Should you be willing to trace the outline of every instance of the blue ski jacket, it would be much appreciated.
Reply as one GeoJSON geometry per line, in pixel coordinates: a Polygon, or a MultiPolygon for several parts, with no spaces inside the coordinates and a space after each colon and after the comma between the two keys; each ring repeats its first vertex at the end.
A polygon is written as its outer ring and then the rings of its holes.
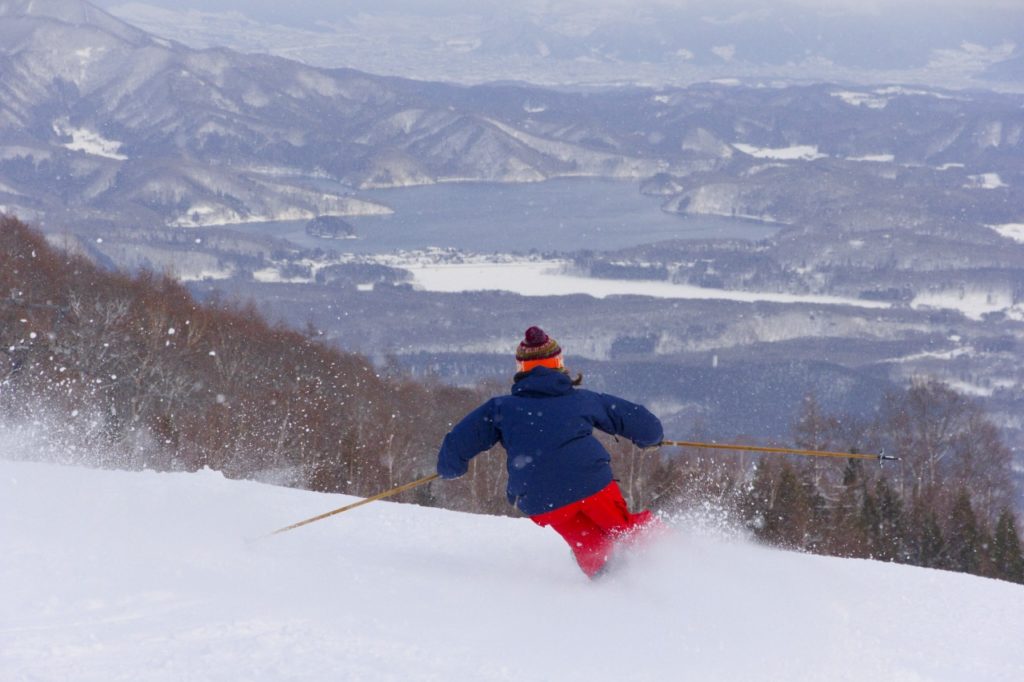
{"type": "Polygon", "coordinates": [[[537,366],[514,384],[509,395],[492,398],[465,417],[444,438],[438,457],[437,472],[444,478],[456,478],[467,472],[469,460],[501,441],[507,453],[508,500],[529,516],[547,512],[597,493],[613,480],[609,454],[592,433],[595,427],[609,434],[624,436],[640,447],[656,446],[663,438],[663,429],[659,419],[643,407],[617,397],[574,387],[565,372],[537,366]]]}

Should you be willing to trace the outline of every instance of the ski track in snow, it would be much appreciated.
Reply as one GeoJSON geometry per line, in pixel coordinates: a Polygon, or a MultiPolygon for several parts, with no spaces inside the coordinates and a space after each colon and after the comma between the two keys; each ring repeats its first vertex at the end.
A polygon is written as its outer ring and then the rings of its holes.
{"type": "Polygon", "coordinates": [[[193,473],[120,472],[4,460],[22,451],[0,441],[0,679],[21,681],[454,680],[737,680],[1019,681],[1024,678],[1024,587],[987,579],[883,563],[811,556],[760,548],[728,534],[700,532],[683,523],[641,554],[627,557],[608,581],[591,583],[573,566],[566,547],[554,533],[520,518],[494,518],[381,502],[261,541],[243,540],[341,505],[353,499],[228,479],[210,470],[193,473]]]}

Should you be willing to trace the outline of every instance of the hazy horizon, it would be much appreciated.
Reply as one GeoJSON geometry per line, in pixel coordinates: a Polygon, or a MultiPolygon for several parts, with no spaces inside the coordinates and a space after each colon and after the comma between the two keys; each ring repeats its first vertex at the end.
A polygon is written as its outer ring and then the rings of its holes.
{"type": "Polygon", "coordinates": [[[249,52],[267,52],[326,67],[349,67],[380,74],[467,83],[514,80],[546,84],[634,83],[648,85],[676,85],[716,78],[780,78],[790,80],[917,83],[958,88],[971,87],[1022,88],[1020,29],[1024,24],[1024,3],[1001,0],[874,0],[778,1],[674,2],[668,0],[528,1],[511,6],[492,0],[472,4],[443,0],[427,3],[404,0],[357,0],[339,5],[311,0],[297,0],[286,5],[264,0],[150,0],[126,3],[120,0],[99,0],[96,4],[142,29],[198,47],[222,46],[249,52]]]}

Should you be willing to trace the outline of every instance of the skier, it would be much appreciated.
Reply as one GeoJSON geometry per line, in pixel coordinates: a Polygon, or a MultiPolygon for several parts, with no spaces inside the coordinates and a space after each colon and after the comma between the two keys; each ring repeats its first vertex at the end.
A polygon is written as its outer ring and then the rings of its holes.
{"type": "Polygon", "coordinates": [[[578,388],[583,376],[572,379],[565,368],[560,345],[537,326],[529,327],[515,354],[518,368],[510,394],[492,398],[462,419],[444,438],[438,457],[437,472],[445,479],[457,478],[467,472],[469,460],[501,441],[507,453],[508,500],[540,526],[550,526],[568,542],[582,571],[592,579],[602,573],[614,545],[656,522],[649,510],[631,514],[611,471],[609,454],[591,433],[595,427],[609,434],[624,436],[640,447],[657,446],[664,436],[660,420],[643,407],[617,397],[578,388]]]}

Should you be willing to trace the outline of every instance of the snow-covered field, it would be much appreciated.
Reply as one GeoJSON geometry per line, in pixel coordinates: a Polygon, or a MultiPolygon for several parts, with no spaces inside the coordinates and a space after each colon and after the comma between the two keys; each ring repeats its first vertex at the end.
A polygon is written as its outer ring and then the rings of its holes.
{"type": "Polygon", "coordinates": [[[1024,223],[1006,223],[1008,224],[990,225],[990,227],[1004,237],[1011,239],[1019,243],[1024,243],[1024,223]]]}
{"type": "MultiPolygon", "coordinates": [[[[598,299],[613,296],[641,296],[670,299],[724,300],[746,302],[767,302],[824,305],[846,305],[864,308],[881,309],[892,307],[890,303],[839,296],[709,288],[660,280],[621,279],[592,277],[576,272],[569,261],[503,254],[479,255],[458,253],[457,261],[449,259],[455,253],[439,249],[368,257],[348,254],[336,262],[369,262],[406,270],[411,275],[413,287],[417,290],[450,293],[481,291],[504,291],[526,296],[554,296],[587,295],[598,299]]],[[[317,271],[335,261],[306,260],[301,263],[308,268],[308,273],[286,276],[278,266],[267,267],[253,272],[254,280],[262,282],[313,283],[317,271]]],[[[177,273],[179,279],[191,281],[197,278],[193,273],[177,273]]],[[[373,283],[360,284],[360,290],[373,290],[373,283]]]]}
{"type": "Polygon", "coordinates": [[[576,570],[560,538],[524,519],[490,518],[382,501],[263,541],[244,540],[352,500],[348,498],[225,479],[217,472],[167,474],[108,471],[4,460],[22,453],[8,441],[0,446],[0,675],[4,681],[407,680],[588,680],[737,680],[1014,681],[1024,680],[1024,587],[975,577],[881,563],[809,556],[755,547],[733,533],[700,531],[690,522],[678,522],[672,532],[644,553],[629,557],[607,581],[590,583],[576,570]]]}
{"type": "Polygon", "coordinates": [[[762,301],[824,305],[849,305],[868,308],[888,308],[889,303],[833,296],[715,289],[662,281],[595,278],[574,274],[566,269],[567,263],[560,261],[510,260],[503,262],[472,261],[460,263],[450,263],[419,261],[386,261],[391,265],[409,270],[416,288],[428,291],[447,292],[494,290],[508,291],[527,296],[539,296],[585,294],[598,298],[620,295],[634,295],[674,299],[730,300],[747,302],[762,301]]]}
{"type": "Polygon", "coordinates": [[[734,143],[733,147],[742,152],[756,158],[782,160],[814,160],[827,157],[827,155],[819,153],[817,145],[796,145],[784,148],[763,148],[748,144],[734,143]]]}
{"type": "Polygon", "coordinates": [[[982,320],[986,314],[1002,312],[1014,319],[1020,319],[1024,312],[1024,306],[1014,303],[1014,294],[1012,290],[996,288],[986,288],[970,289],[962,287],[952,287],[947,289],[923,291],[917,294],[911,302],[911,307],[918,309],[925,308],[955,310],[974,320],[982,320]]]}
{"type": "Polygon", "coordinates": [[[975,175],[968,175],[968,182],[964,187],[974,189],[997,189],[1009,187],[1002,179],[998,173],[989,172],[975,175]]]}

